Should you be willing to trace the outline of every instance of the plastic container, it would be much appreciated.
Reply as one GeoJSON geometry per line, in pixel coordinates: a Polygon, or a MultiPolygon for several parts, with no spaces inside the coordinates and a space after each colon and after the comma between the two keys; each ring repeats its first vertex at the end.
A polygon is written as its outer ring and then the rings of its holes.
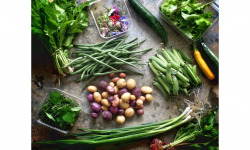
{"type": "Polygon", "coordinates": [[[96,26],[98,30],[100,36],[105,39],[110,39],[116,37],[120,37],[120,36],[125,34],[126,33],[130,30],[131,30],[132,26],[132,19],[126,4],[125,1],[126,0],[98,0],[94,2],[93,2],[90,7],[90,11],[93,18],[96,26]],[[111,36],[109,37],[102,36],[98,25],[96,19],[101,15],[101,11],[106,12],[105,6],[107,8],[113,8],[111,7],[115,6],[119,8],[119,9],[123,11],[123,15],[125,15],[126,16],[129,23],[128,26],[128,30],[125,31],[120,33],[121,34],[111,36]]]}
{"type": "MultiPolygon", "coordinates": [[[[213,3],[208,6],[210,7],[208,7],[203,11],[206,12],[212,12],[212,16],[210,20],[210,22],[212,22],[211,26],[206,29],[201,36],[196,39],[195,40],[190,37],[181,30],[183,29],[181,29],[177,26],[168,18],[160,11],[160,6],[168,0],[161,0],[157,5],[158,8],[160,12],[160,17],[166,22],[174,29],[185,39],[190,43],[194,42],[192,41],[197,41],[211,28],[218,19],[219,16],[218,7],[215,6],[218,6],[213,3]]],[[[209,2],[207,1],[196,1],[202,3],[204,3],[202,4],[209,2]]]]}
{"type": "MultiPolygon", "coordinates": [[[[54,91],[60,92],[64,97],[69,98],[81,107],[81,108],[83,108],[81,102],[80,98],[74,96],[70,94],[56,88],[47,88],[46,90],[46,94],[44,98],[43,99],[43,103],[49,100],[50,93],[52,93],[54,91]]],[[[37,121],[38,123],[51,129],[63,134],[68,134],[72,128],[72,127],[68,130],[66,130],[60,129],[52,125],[51,125],[45,121],[44,121],[43,117],[42,119],[40,115],[39,116],[40,110],[38,113],[39,119],[37,121]]],[[[78,119],[82,112],[82,109],[81,110],[81,111],[80,111],[76,120],[75,123],[76,124],[78,119]]]]}

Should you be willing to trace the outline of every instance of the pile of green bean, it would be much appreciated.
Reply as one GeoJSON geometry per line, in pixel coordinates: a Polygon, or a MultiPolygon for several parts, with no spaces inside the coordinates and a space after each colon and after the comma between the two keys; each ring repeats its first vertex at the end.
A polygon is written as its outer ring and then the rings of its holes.
{"type": "Polygon", "coordinates": [[[152,71],[156,74],[156,78],[153,80],[153,84],[160,90],[165,98],[172,94],[177,95],[180,90],[184,92],[186,94],[188,94],[188,89],[192,86],[197,86],[202,83],[201,82],[201,81],[197,74],[196,69],[196,65],[193,66],[189,63],[192,63],[192,61],[184,52],[180,50],[172,49],[172,51],[166,49],[162,49],[163,56],[159,54],[156,54],[156,56],[152,56],[150,59],[149,65],[152,71]]]}
{"type": "Polygon", "coordinates": [[[74,72],[70,75],[80,74],[80,81],[90,77],[92,77],[84,84],[83,89],[84,89],[88,86],[90,82],[94,80],[98,76],[106,75],[111,73],[126,72],[131,72],[141,74],[143,73],[129,70],[122,70],[116,69],[126,64],[133,67],[138,69],[137,65],[144,65],[138,62],[142,60],[138,58],[143,54],[137,54],[139,53],[146,52],[152,50],[152,48],[146,49],[144,50],[132,51],[141,45],[145,40],[138,42],[136,38],[126,43],[124,43],[127,37],[126,36],[119,38],[114,38],[104,42],[96,44],[77,44],[73,45],[77,48],[71,55],[77,57],[64,67],[71,66],[74,68],[74,72]]]}

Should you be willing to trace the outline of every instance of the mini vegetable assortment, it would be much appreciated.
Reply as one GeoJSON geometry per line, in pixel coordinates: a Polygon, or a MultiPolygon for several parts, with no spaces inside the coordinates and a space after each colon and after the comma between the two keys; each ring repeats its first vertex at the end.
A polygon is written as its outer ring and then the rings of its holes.
{"type": "Polygon", "coordinates": [[[105,37],[110,37],[116,35],[118,35],[128,30],[129,22],[127,16],[123,14],[122,10],[116,6],[111,7],[113,8],[106,8],[106,12],[102,12],[102,15],[97,18],[97,23],[102,36],[105,37]]]}
{"type": "MultiPolygon", "coordinates": [[[[59,74],[64,76],[68,75],[77,75],[77,81],[87,80],[83,85],[82,90],[87,89],[87,94],[85,98],[89,103],[90,110],[89,114],[91,117],[92,121],[100,117],[111,124],[115,121],[117,125],[121,125],[136,115],[143,119],[144,109],[145,103],[150,103],[154,99],[153,95],[154,89],[148,85],[138,86],[139,81],[128,77],[127,73],[141,74],[143,79],[147,74],[140,72],[140,66],[147,64],[139,62],[142,61],[148,63],[148,67],[155,75],[154,79],[149,80],[161,93],[165,99],[171,96],[177,96],[183,93],[190,96],[192,88],[198,87],[202,82],[197,73],[197,69],[196,65],[192,65],[193,60],[189,57],[181,50],[173,48],[170,50],[165,47],[168,42],[168,37],[164,28],[155,16],[137,0],[128,0],[130,6],[161,38],[165,48],[160,48],[155,56],[151,56],[144,61],[141,57],[143,53],[151,51],[152,47],[141,50],[136,50],[145,40],[137,41],[137,37],[127,41],[128,36],[124,36],[119,38],[112,38],[106,41],[89,44],[73,44],[73,40],[77,33],[81,33],[88,25],[88,17],[86,7],[92,4],[93,1],[86,2],[76,6],[75,1],[57,0],[50,2],[46,0],[32,0],[32,34],[42,41],[51,56],[59,74]],[[99,77],[99,76],[109,76],[109,81],[101,78],[96,86],[91,83],[99,77]],[[74,48],[69,59],[69,51],[73,46],[74,48]]],[[[184,111],[180,109],[181,112],[179,116],[171,117],[162,121],[142,124],[137,126],[99,130],[93,129],[78,128],[79,132],[69,133],[63,140],[45,141],[38,142],[41,144],[58,144],[54,146],[71,146],[79,145],[85,147],[114,146],[114,148],[129,144],[145,138],[154,138],[149,147],[154,150],[171,150],[182,145],[186,145],[190,146],[194,149],[218,149],[218,124],[215,123],[216,111],[205,108],[205,103],[195,94],[193,101],[183,100],[188,105],[184,111]],[[178,127],[181,127],[177,133],[175,139],[170,143],[165,143],[154,137],[160,134],[178,127]],[[196,140],[201,137],[206,139],[202,142],[196,140]]],[[[205,4],[198,3],[194,0],[164,0],[159,10],[177,27],[194,41],[194,58],[201,69],[211,81],[215,78],[212,72],[202,57],[196,46],[196,40],[201,38],[206,29],[212,24],[210,20],[212,16],[211,12],[204,11],[212,2],[205,4]]],[[[42,104],[39,114],[42,118],[54,127],[64,130],[71,129],[74,125],[82,108],[77,102],[57,91],[49,92],[49,99],[42,104]]],[[[96,16],[92,14],[102,37],[110,37],[127,32],[131,23],[129,18],[131,16],[126,16],[122,9],[126,2],[121,5],[121,1],[118,0],[96,16]]],[[[199,40],[202,46],[209,57],[218,68],[219,60],[205,44],[203,40],[199,40]]],[[[97,10],[98,7],[92,7],[97,10]]],[[[148,113],[154,114],[154,111],[148,113]]]]}
{"type": "Polygon", "coordinates": [[[87,89],[90,93],[87,96],[87,100],[92,103],[90,105],[92,111],[91,116],[93,119],[98,118],[100,111],[102,116],[106,120],[111,120],[116,114],[116,122],[119,124],[123,124],[125,121],[125,117],[132,117],[136,113],[139,115],[143,115],[144,111],[143,109],[143,105],[145,101],[152,101],[152,96],[153,88],[146,86],[141,87],[136,86],[136,80],[132,79],[125,80],[127,74],[123,73],[119,73],[119,77],[113,77],[116,75],[112,73],[108,75],[112,78],[109,83],[103,80],[99,81],[98,87],[92,85],[88,86],[87,89]],[[101,90],[98,93],[98,88],[101,90]]]}

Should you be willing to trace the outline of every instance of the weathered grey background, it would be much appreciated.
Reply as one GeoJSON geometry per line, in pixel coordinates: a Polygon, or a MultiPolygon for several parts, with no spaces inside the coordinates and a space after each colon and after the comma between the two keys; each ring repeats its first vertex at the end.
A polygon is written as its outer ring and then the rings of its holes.
{"type": "MultiPolygon", "coordinates": [[[[40,125],[36,121],[38,118],[38,112],[44,96],[45,96],[45,88],[50,87],[55,87],[78,97],[82,99],[82,113],[77,122],[77,123],[71,132],[76,132],[77,128],[81,127],[85,128],[100,129],[118,128],[128,126],[134,126],[149,122],[162,121],[176,116],[180,114],[180,112],[177,107],[176,102],[180,104],[182,109],[186,107],[183,101],[184,98],[192,100],[195,97],[192,95],[188,96],[184,95],[180,95],[175,97],[169,97],[166,101],[159,91],[153,86],[151,82],[154,77],[154,75],[147,65],[141,67],[139,71],[143,72],[144,76],[128,74],[127,78],[132,78],[136,79],[138,85],[141,86],[145,85],[150,86],[154,89],[152,102],[147,102],[144,107],[144,116],[139,116],[135,115],[129,119],[126,118],[126,122],[122,125],[117,125],[114,120],[109,122],[105,121],[100,117],[95,120],[90,117],[90,112],[89,104],[86,99],[87,91],[82,91],[81,88],[84,82],[80,83],[75,82],[76,77],[69,77],[61,78],[56,74],[51,61],[48,55],[40,55],[33,53],[32,56],[32,122],[32,141],[51,140],[59,139],[61,138],[60,134],[40,125]]],[[[148,62],[148,59],[156,53],[156,49],[162,48],[160,37],[136,14],[127,1],[126,2],[132,17],[133,23],[133,28],[126,34],[129,35],[128,40],[136,37],[140,40],[146,39],[145,43],[141,45],[139,49],[146,49],[152,46],[153,50],[143,55],[142,58],[144,63],[148,62]]],[[[168,49],[172,46],[184,50],[193,60],[191,45],[169,26],[159,17],[159,11],[157,6],[158,0],[140,0],[144,6],[154,14],[162,24],[168,34],[168,49]]],[[[203,82],[203,84],[195,90],[199,92],[199,97],[203,100],[207,99],[211,102],[213,107],[218,107],[218,83],[209,81],[204,75],[201,70],[197,67],[199,76],[203,82]]],[[[91,15],[89,14],[89,26],[85,31],[77,36],[74,42],[77,43],[98,43],[104,41],[99,35],[91,15]]],[[[218,35],[219,31],[218,23],[218,21],[204,37],[205,41],[210,48],[218,57],[218,51],[219,39],[218,35]]],[[[140,150],[149,149],[149,145],[148,140],[142,140],[139,142],[123,149],[140,150]]],[[[167,142],[171,142],[173,139],[177,130],[176,129],[157,136],[167,142]]],[[[49,149],[47,148],[39,147],[33,144],[32,149],[49,149]]],[[[108,80],[108,77],[100,77],[92,84],[96,84],[101,78],[108,80]]]]}

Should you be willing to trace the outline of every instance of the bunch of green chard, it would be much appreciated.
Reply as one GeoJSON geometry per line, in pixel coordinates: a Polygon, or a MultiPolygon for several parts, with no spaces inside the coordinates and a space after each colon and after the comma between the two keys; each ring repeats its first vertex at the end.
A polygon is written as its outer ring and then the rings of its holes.
{"type": "Polygon", "coordinates": [[[137,62],[141,60],[139,57],[143,54],[137,54],[139,53],[146,52],[152,50],[152,48],[146,49],[144,50],[132,51],[141,45],[145,40],[137,42],[137,38],[131,40],[131,41],[124,43],[127,37],[125,36],[117,39],[114,38],[110,40],[101,43],[84,45],[80,44],[75,44],[76,51],[74,51],[72,56],[75,56],[75,59],[65,66],[63,68],[70,66],[74,68],[75,72],[71,73],[71,75],[80,74],[80,81],[81,81],[89,77],[91,78],[84,84],[83,89],[85,89],[91,81],[93,81],[96,77],[112,73],[125,72],[134,72],[139,74],[143,74],[142,73],[134,71],[127,70],[123,70],[117,69],[123,65],[127,65],[138,69],[137,64],[142,65],[144,64],[137,62]]]}
{"type": "Polygon", "coordinates": [[[213,1],[205,4],[204,5],[201,3],[197,3],[197,0],[165,0],[167,1],[160,6],[160,10],[167,18],[171,20],[172,23],[176,26],[185,34],[189,37],[194,40],[199,38],[204,32],[212,23],[210,21],[211,16],[212,18],[212,13],[210,12],[204,12],[204,9],[210,5],[213,1]]]}
{"type": "Polygon", "coordinates": [[[172,49],[172,51],[171,51],[167,49],[162,49],[163,56],[159,54],[155,54],[157,55],[150,58],[151,62],[150,61],[149,66],[154,73],[156,74],[156,78],[153,80],[153,84],[160,90],[165,98],[167,98],[169,94],[178,95],[179,90],[183,91],[186,94],[188,94],[188,90],[186,90],[192,86],[190,85],[197,86],[202,83],[201,82],[200,78],[198,77],[196,69],[196,65],[193,66],[189,63],[192,63],[192,61],[185,53],[180,50],[172,49]]]}
{"type": "Polygon", "coordinates": [[[70,99],[63,96],[60,92],[54,91],[48,96],[50,96],[49,100],[44,103],[41,107],[41,111],[39,113],[44,120],[49,122],[53,124],[55,126],[60,128],[61,129],[65,129],[69,128],[73,126],[78,115],[81,109],[76,103],[70,99]]]}
{"type": "Polygon", "coordinates": [[[170,143],[165,143],[158,139],[153,139],[152,143],[150,144],[150,148],[153,150],[161,150],[165,149],[170,150],[174,149],[177,147],[183,147],[182,149],[188,148],[187,147],[187,146],[193,150],[201,150],[205,149],[212,150],[218,150],[218,123],[215,122],[216,115],[216,111],[215,110],[211,110],[208,114],[201,118],[200,123],[196,121],[191,122],[184,127],[180,128],[175,137],[174,141],[170,143]]]}
{"type": "Polygon", "coordinates": [[[43,44],[51,55],[54,64],[59,74],[64,76],[74,71],[70,66],[65,68],[61,68],[66,65],[70,62],[68,56],[68,50],[73,46],[72,41],[77,33],[81,33],[88,25],[88,17],[87,12],[83,10],[87,6],[89,6],[89,2],[86,2],[76,7],[74,0],[54,0],[52,3],[47,0],[32,0],[32,6],[31,10],[32,20],[32,28],[31,26],[32,35],[38,38],[43,44]]]}

